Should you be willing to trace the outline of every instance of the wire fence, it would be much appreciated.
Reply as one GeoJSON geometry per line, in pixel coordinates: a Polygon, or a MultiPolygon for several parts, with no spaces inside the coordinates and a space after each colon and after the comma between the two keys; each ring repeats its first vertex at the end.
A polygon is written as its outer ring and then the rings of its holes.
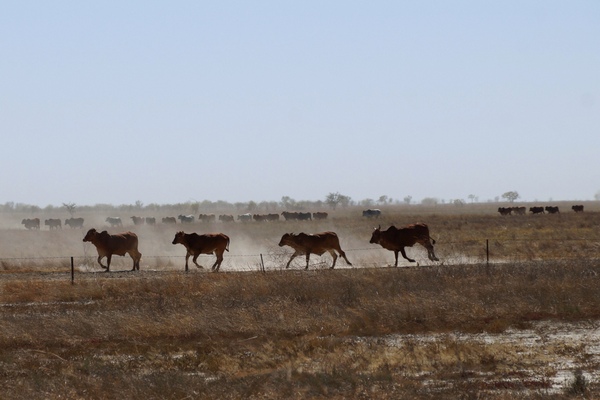
{"type": "MultiPolygon", "coordinates": [[[[411,263],[399,256],[398,267],[434,265],[450,266],[472,264],[489,264],[560,260],[585,260],[596,259],[600,254],[600,238],[588,239],[577,238],[571,239],[518,239],[477,239],[435,243],[435,251],[440,262],[429,261],[425,248],[418,245],[406,249],[407,255],[418,262],[411,263]]],[[[85,251],[83,255],[40,257],[12,257],[0,258],[0,276],[10,273],[35,274],[40,272],[65,274],[70,271],[71,280],[75,281],[75,275],[102,271],[97,261],[97,254],[89,254],[85,251]]],[[[284,269],[292,254],[287,248],[274,247],[261,252],[244,254],[226,253],[220,271],[259,271],[263,272],[284,269]]],[[[335,268],[362,268],[394,265],[394,253],[379,246],[344,249],[353,266],[348,266],[342,258],[338,258],[335,268]]],[[[141,270],[157,272],[185,271],[185,255],[150,255],[142,255],[141,270]]],[[[327,252],[320,256],[311,254],[308,269],[318,269],[331,268],[333,258],[327,252]]],[[[132,258],[113,256],[111,264],[111,272],[126,271],[132,268],[132,258]]],[[[208,271],[215,261],[215,255],[201,255],[197,261],[208,271]]],[[[304,269],[306,265],[306,256],[297,256],[290,265],[290,269],[304,269]]],[[[197,269],[190,258],[188,265],[191,271],[197,269]]]]}

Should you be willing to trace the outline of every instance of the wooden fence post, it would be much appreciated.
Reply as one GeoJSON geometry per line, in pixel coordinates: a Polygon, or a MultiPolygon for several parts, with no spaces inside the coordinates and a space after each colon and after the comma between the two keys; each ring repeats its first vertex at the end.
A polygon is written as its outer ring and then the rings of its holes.
{"type": "Polygon", "coordinates": [[[486,239],[486,265],[489,266],[489,239],[486,239]]]}
{"type": "Polygon", "coordinates": [[[74,258],[75,257],[71,256],[71,283],[74,284],[74,258]]]}

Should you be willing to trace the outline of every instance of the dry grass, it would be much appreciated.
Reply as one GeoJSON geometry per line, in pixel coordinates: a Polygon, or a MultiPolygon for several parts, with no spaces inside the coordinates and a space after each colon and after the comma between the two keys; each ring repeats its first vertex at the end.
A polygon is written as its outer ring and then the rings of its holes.
{"type": "MultiPolygon", "coordinates": [[[[377,255],[348,253],[377,268],[322,269],[209,274],[195,271],[183,274],[181,265],[166,265],[156,260],[154,270],[137,273],[79,273],[73,286],[64,270],[63,260],[49,268],[23,261],[4,263],[0,277],[0,380],[5,398],[400,398],[470,398],[482,393],[489,398],[559,398],[569,391],[552,393],[550,380],[558,373],[540,358],[536,366],[543,375],[526,373],[534,358],[517,356],[517,344],[486,344],[457,340],[456,332],[501,334],[511,329],[529,329],[538,321],[596,321],[600,315],[600,262],[589,256],[595,245],[571,249],[566,258],[556,239],[579,239],[595,237],[598,215],[591,213],[585,217],[569,215],[506,219],[487,213],[410,215],[388,212],[381,225],[423,221],[429,223],[439,256],[465,253],[464,248],[451,243],[479,242],[482,236],[503,243],[502,239],[553,239],[553,245],[528,246],[519,243],[503,249],[507,262],[425,266],[410,268],[383,268],[394,256],[380,249],[377,255]],[[402,341],[390,342],[390,335],[402,335],[402,341]],[[523,258],[514,262],[511,253],[523,258]],[[31,274],[40,268],[49,272],[31,274]],[[424,342],[423,335],[436,338],[424,342]]],[[[267,224],[231,226],[232,247],[236,237],[248,252],[261,247],[276,259],[272,241],[286,231],[308,230],[306,225],[267,224]]],[[[308,228],[338,230],[344,247],[366,246],[372,222],[342,214],[331,220],[308,228]]],[[[19,235],[57,234],[60,251],[81,248],[81,232],[15,232],[19,235]]],[[[599,370],[588,349],[575,346],[556,349],[557,355],[578,357],[587,368],[599,370]]],[[[176,246],[161,244],[161,237],[173,240],[163,227],[158,232],[142,231],[157,250],[178,252],[176,246]]],[[[586,381],[585,395],[599,393],[594,379],[586,381]]]]}

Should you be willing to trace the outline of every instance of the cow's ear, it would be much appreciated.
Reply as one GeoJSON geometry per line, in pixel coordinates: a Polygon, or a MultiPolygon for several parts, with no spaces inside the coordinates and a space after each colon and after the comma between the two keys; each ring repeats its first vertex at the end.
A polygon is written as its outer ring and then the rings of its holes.
{"type": "Polygon", "coordinates": [[[104,237],[108,237],[110,236],[106,230],[105,230],[101,232],[100,235],[100,236],[104,237]]]}
{"type": "Polygon", "coordinates": [[[379,225],[377,229],[380,230],[381,229],[381,225],[379,225]]]}

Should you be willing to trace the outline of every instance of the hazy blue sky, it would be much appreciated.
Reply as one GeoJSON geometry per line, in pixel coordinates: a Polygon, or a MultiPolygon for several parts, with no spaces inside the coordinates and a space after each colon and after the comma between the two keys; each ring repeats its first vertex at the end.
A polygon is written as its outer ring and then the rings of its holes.
{"type": "Polygon", "coordinates": [[[466,200],[470,193],[485,201],[515,189],[524,200],[587,200],[600,191],[600,1],[481,1],[98,1],[18,1],[3,2],[0,10],[0,203],[11,201],[43,206],[74,202],[80,205],[184,202],[192,200],[272,201],[287,195],[297,200],[318,200],[335,191],[359,200],[385,195],[399,200],[410,194],[416,202],[425,197],[466,200]]]}

